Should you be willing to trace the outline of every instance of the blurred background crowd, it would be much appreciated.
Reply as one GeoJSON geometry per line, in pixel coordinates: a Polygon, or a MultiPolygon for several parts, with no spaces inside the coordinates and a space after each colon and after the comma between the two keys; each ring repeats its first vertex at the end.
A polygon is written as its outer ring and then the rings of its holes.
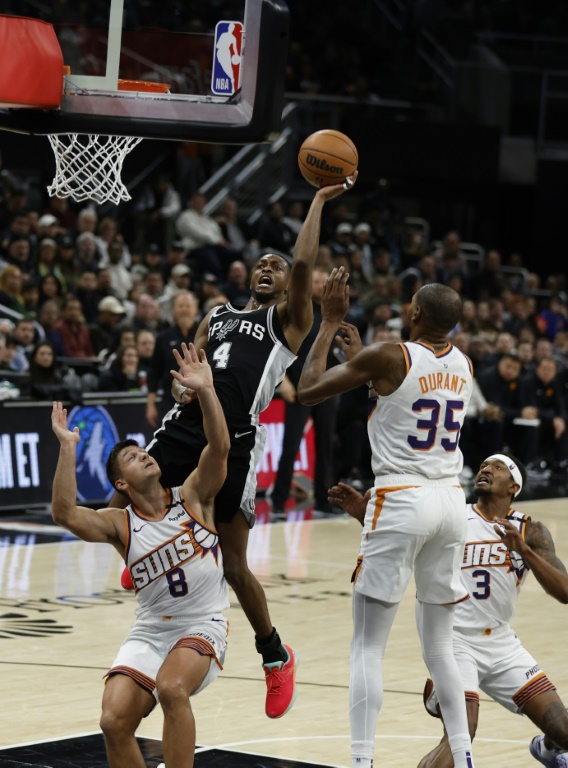
{"type": "MultiPolygon", "coordinates": [[[[295,199],[272,204],[253,231],[239,219],[237,200],[226,199],[218,216],[204,215],[205,196],[195,192],[184,206],[172,183],[161,177],[153,188],[163,192],[150,212],[141,205],[133,230],[143,236],[140,243],[126,241],[113,217],[99,218],[95,205],[76,209],[64,199],[49,199],[40,211],[29,208],[20,187],[4,186],[0,216],[0,304],[15,314],[0,319],[0,379],[16,382],[20,395],[49,400],[62,397],[80,400],[82,392],[147,392],[146,417],[154,427],[171,405],[170,387],[171,347],[192,340],[201,318],[214,306],[228,301],[241,308],[248,300],[250,267],[262,252],[273,249],[291,254],[307,205],[295,199]]],[[[441,282],[455,288],[464,297],[464,314],[451,339],[473,361],[478,389],[461,439],[468,467],[475,467],[482,454],[508,446],[532,467],[545,462],[562,470],[568,466],[566,415],[568,407],[568,309],[564,273],[546,276],[546,298],[539,297],[543,276],[518,269],[521,256],[488,249],[482,256],[467,254],[457,231],[440,232],[440,241],[425,242],[423,228],[412,229],[403,243],[389,228],[388,216],[375,217],[358,208],[356,197],[344,198],[326,208],[314,281],[314,302],[319,303],[325,277],[333,267],[343,265],[350,273],[350,307],[348,321],[356,325],[364,343],[399,340],[406,309],[415,290],[430,282],[441,282]]],[[[350,393],[326,419],[333,419],[338,446],[343,435],[359,433],[364,444],[369,392],[350,393]]],[[[363,449],[350,466],[342,466],[342,452],[337,451],[336,477],[368,477],[368,452],[363,449]]],[[[287,378],[281,396],[293,403],[296,383],[287,378]]]]}
{"type": "MultiPolygon", "coordinates": [[[[49,197],[21,173],[22,158],[0,157],[0,396],[80,402],[86,392],[132,392],[146,396],[146,420],[155,428],[172,403],[170,389],[171,348],[192,340],[201,319],[214,305],[229,302],[240,308],[248,301],[250,268],[262,253],[273,250],[291,254],[312,194],[305,181],[269,205],[254,222],[242,213],[238,190],[211,212],[202,186],[215,169],[219,147],[186,144],[134,191],[130,206],[76,205],[65,198],[49,197]]],[[[437,216],[435,221],[400,214],[404,204],[387,178],[366,178],[363,162],[359,188],[326,207],[313,286],[316,311],[327,273],[341,264],[350,272],[350,310],[347,320],[357,326],[364,344],[398,340],[411,297],[422,285],[439,281],[456,289],[464,299],[464,313],[451,341],[472,359],[477,387],[461,438],[467,480],[485,455],[508,448],[535,472],[564,473],[568,467],[568,299],[565,268],[539,262],[538,254],[511,247],[511,239],[472,242],[472,227],[463,233],[464,217],[437,216]]],[[[419,63],[411,54],[416,30],[429,31],[457,58],[468,58],[482,36],[496,39],[500,33],[558,35],[568,32],[568,12],[564,3],[519,2],[470,0],[397,3],[407,47],[397,52],[375,46],[373,26],[364,23],[369,4],[361,0],[329,13],[329,3],[290,2],[292,28],[286,91],[313,97],[327,93],[368,101],[379,95],[419,98],[431,97],[419,63]]],[[[371,473],[366,428],[370,392],[365,388],[344,395],[322,412],[297,405],[295,391],[303,354],[278,391],[290,409],[299,408],[288,450],[293,460],[305,421],[311,414],[316,428],[316,506],[326,508],[324,488],[337,479],[347,479],[363,488],[371,473]],[[346,439],[357,449],[347,455],[341,448],[346,439]]],[[[273,488],[275,509],[284,506],[293,470],[288,466],[273,488]]],[[[562,49],[548,49],[552,63],[561,67],[562,49]]],[[[179,3],[164,3],[164,13],[180,14],[179,3]]],[[[340,350],[334,350],[330,365],[341,361],[340,350]]]]}

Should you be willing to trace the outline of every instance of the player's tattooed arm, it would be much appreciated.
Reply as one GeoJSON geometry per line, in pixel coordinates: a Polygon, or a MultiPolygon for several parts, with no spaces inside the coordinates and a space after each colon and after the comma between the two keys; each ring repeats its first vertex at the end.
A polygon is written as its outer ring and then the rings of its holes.
{"type": "Polygon", "coordinates": [[[546,592],[563,604],[568,604],[568,573],[565,566],[556,553],[553,539],[548,529],[539,521],[528,521],[527,526],[525,541],[528,546],[528,551],[523,553],[523,558],[533,571],[536,578],[546,592]]]}

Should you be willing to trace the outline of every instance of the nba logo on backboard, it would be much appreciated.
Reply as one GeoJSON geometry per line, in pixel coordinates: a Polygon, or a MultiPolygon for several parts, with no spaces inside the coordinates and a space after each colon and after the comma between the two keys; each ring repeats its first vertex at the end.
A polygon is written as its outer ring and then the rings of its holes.
{"type": "Polygon", "coordinates": [[[215,32],[214,55],[211,89],[214,95],[232,95],[240,88],[240,80],[242,45],[242,36],[243,26],[241,22],[221,21],[216,24],[215,32]]]}

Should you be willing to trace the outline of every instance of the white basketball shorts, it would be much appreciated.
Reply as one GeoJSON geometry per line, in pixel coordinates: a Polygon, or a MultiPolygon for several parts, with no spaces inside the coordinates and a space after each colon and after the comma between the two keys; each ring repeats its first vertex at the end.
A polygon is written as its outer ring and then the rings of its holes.
{"type": "Polygon", "coordinates": [[[158,700],[156,688],[156,680],[158,672],[170,651],[177,646],[192,648],[211,659],[208,672],[194,695],[206,688],[219,674],[222,669],[227,645],[228,621],[221,613],[211,616],[190,619],[174,618],[167,621],[156,619],[136,621],[129,634],[123,642],[107,675],[125,674],[131,677],[158,700]]]}
{"type": "Polygon", "coordinates": [[[542,671],[534,658],[522,645],[514,631],[508,624],[488,634],[478,633],[472,634],[454,631],[453,645],[454,653],[467,694],[482,691],[504,707],[515,713],[521,713],[522,707],[532,698],[548,690],[554,690],[554,686],[542,671]]]}
{"type": "Polygon", "coordinates": [[[387,602],[400,602],[413,572],[415,576],[417,598],[425,603],[438,604],[456,603],[468,597],[460,578],[460,573],[467,530],[466,502],[464,493],[460,486],[434,485],[418,486],[374,488],[367,506],[365,521],[355,579],[355,589],[364,595],[387,602]]]}

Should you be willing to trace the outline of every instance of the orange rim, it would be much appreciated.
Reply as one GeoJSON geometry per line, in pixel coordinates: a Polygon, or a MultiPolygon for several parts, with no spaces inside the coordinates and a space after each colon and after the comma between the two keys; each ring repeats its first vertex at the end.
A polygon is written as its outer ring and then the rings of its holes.
{"type": "Polygon", "coordinates": [[[129,91],[134,91],[154,93],[168,93],[171,86],[170,84],[135,80],[128,80],[118,79],[118,90],[129,91]]]}

